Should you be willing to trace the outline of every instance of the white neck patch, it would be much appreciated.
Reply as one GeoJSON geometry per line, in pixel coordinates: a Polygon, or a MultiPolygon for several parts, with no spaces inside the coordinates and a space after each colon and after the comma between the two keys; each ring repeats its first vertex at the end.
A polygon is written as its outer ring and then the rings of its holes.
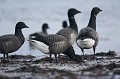
{"type": "Polygon", "coordinates": [[[96,17],[98,15],[93,15],[96,17]]]}
{"type": "Polygon", "coordinates": [[[73,19],[75,17],[69,17],[73,19]]]}

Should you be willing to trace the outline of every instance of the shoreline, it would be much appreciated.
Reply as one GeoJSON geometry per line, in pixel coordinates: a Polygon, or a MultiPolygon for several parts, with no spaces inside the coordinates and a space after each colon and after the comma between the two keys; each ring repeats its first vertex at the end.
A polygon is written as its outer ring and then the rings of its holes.
{"type": "Polygon", "coordinates": [[[66,56],[64,55],[60,55],[58,59],[58,63],[55,63],[54,58],[52,62],[53,63],[49,63],[49,57],[45,57],[40,59],[38,59],[35,57],[31,55],[23,56],[25,55],[11,55],[9,56],[10,60],[10,62],[2,63],[1,61],[0,68],[0,78],[5,79],[29,79],[27,78],[34,79],[39,79],[43,78],[48,79],[50,78],[55,79],[65,79],[64,77],[72,79],[79,79],[79,78],[83,79],[88,77],[90,79],[98,77],[98,78],[105,79],[119,79],[120,77],[120,56],[117,56],[115,52],[111,51],[113,52],[102,53],[104,52],[98,53],[96,55],[96,59],[92,59],[92,56],[94,55],[85,55],[86,57],[90,57],[84,62],[75,62],[71,60],[66,56]]]}

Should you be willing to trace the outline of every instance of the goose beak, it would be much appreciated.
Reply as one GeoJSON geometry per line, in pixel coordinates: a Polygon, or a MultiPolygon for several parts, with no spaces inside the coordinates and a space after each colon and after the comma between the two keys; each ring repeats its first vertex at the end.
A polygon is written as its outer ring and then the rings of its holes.
{"type": "Polygon", "coordinates": [[[30,28],[27,26],[25,26],[25,28],[30,28]]]}
{"type": "Polygon", "coordinates": [[[80,11],[78,11],[78,13],[83,13],[80,11]]]}
{"type": "Polygon", "coordinates": [[[50,29],[50,27],[47,28],[50,29]]]}
{"type": "Polygon", "coordinates": [[[100,11],[104,11],[102,10],[100,9],[100,11]]]}

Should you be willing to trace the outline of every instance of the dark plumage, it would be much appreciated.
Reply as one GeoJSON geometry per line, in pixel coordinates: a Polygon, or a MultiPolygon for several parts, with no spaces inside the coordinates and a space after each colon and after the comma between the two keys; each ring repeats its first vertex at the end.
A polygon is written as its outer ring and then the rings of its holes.
{"type": "Polygon", "coordinates": [[[35,35],[37,34],[40,35],[48,35],[47,30],[48,28],[49,30],[49,27],[47,23],[44,23],[42,26],[42,31],[40,32],[36,32],[29,35],[29,39],[30,38],[35,35]]]}
{"type": "MultiPolygon", "coordinates": [[[[42,52],[46,54],[50,54],[50,60],[51,58],[51,54],[54,54],[55,55],[56,63],[57,61],[57,54],[59,54],[63,52],[69,47],[69,43],[67,39],[63,36],[62,35],[50,34],[51,35],[44,36],[40,36],[36,35],[35,38],[31,38],[33,39],[29,41],[38,49],[42,52]]],[[[51,63],[51,60],[50,61],[51,63]]]]}
{"type": "Polygon", "coordinates": [[[62,24],[63,29],[64,28],[68,27],[67,21],[63,21],[62,24]]]}
{"type": "Polygon", "coordinates": [[[63,54],[67,55],[68,57],[74,61],[79,62],[84,62],[81,60],[81,56],[76,54],[75,53],[74,49],[71,45],[63,54]]]}
{"type": "Polygon", "coordinates": [[[7,56],[7,60],[8,58],[8,53],[11,53],[17,51],[23,44],[25,40],[24,36],[21,29],[26,28],[28,28],[28,26],[24,25],[26,24],[22,22],[18,22],[16,25],[15,30],[15,34],[10,34],[1,36],[0,39],[0,53],[4,55],[4,56],[3,56],[5,60],[5,55],[7,56]]]}
{"type": "Polygon", "coordinates": [[[94,54],[95,56],[95,50],[98,43],[98,38],[99,40],[98,33],[96,31],[96,17],[99,12],[102,11],[100,8],[96,7],[94,7],[91,12],[91,16],[89,21],[88,26],[80,30],[79,34],[77,38],[77,44],[80,48],[82,51],[84,56],[84,49],[89,49],[93,47],[94,54]]]}
{"type": "Polygon", "coordinates": [[[75,43],[77,35],[78,35],[78,28],[76,22],[74,18],[74,14],[75,15],[79,13],[81,13],[81,12],[73,8],[72,8],[68,10],[68,17],[70,25],[69,27],[62,29],[55,34],[61,35],[67,38],[68,39],[70,44],[73,45],[75,43]]]}
{"type": "Polygon", "coordinates": [[[76,38],[78,30],[76,23],[74,19],[74,15],[78,13],[79,13],[81,12],[73,8],[72,8],[68,10],[68,15],[70,23],[70,26],[66,28],[59,31],[58,33],[50,35],[44,36],[38,36],[37,34],[35,38],[32,38],[31,43],[41,51],[44,53],[46,53],[50,54],[50,58],[51,58],[51,54],[54,54],[55,56],[56,61],[57,63],[57,59],[56,55],[62,53],[70,47],[72,43],[76,38]]]}
{"type": "MultiPolygon", "coordinates": [[[[81,12],[73,8],[72,8],[68,10],[68,15],[69,23],[70,23],[69,27],[62,29],[55,34],[61,35],[67,38],[69,42],[70,45],[72,46],[74,44],[76,40],[76,38],[78,35],[78,28],[76,22],[74,18],[74,14],[75,15],[79,13],[81,13],[81,12]]],[[[71,54],[67,54],[69,53],[69,50],[70,49],[74,50],[73,49],[72,47],[71,48],[68,48],[68,50],[67,50],[64,52],[62,53],[66,55],[73,60],[75,55],[75,54],[73,51],[71,54]],[[68,52],[67,53],[67,51],[68,51],[68,52]]]]}

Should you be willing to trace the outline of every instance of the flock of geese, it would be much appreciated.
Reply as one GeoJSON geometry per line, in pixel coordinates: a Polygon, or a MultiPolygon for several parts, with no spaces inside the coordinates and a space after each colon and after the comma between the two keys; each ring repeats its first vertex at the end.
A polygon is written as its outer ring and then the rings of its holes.
{"type": "MultiPolygon", "coordinates": [[[[59,30],[56,34],[49,34],[47,33],[47,29],[49,29],[49,27],[47,23],[44,23],[42,27],[42,32],[37,32],[29,35],[29,39],[28,41],[36,48],[42,52],[46,54],[49,54],[50,58],[50,62],[52,62],[51,60],[51,56],[53,53],[55,57],[55,61],[57,64],[57,55],[61,53],[65,54],[66,55],[71,59],[75,61],[79,61],[80,56],[75,54],[74,47],[73,49],[73,44],[77,43],[78,46],[81,50],[83,54],[83,58],[82,58],[84,61],[84,49],[88,49],[93,48],[94,53],[95,55],[95,50],[98,43],[98,38],[99,40],[98,33],[96,31],[96,17],[98,13],[102,11],[100,8],[96,7],[94,7],[91,12],[91,14],[89,22],[87,27],[83,28],[78,32],[78,27],[74,17],[76,14],[81,13],[81,12],[74,8],[70,8],[68,11],[67,16],[68,14],[69,23],[70,25],[68,26],[65,20],[63,23],[63,29],[59,30]]],[[[17,51],[24,43],[25,39],[23,34],[22,31],[23,28],[30,28],[23,22],[18,22],[15,27],[15,34],[12,34],[0,36],[0,53],[3,54],[3,60],[9,60],[9,58],[8,54],[17,51]]]]}

